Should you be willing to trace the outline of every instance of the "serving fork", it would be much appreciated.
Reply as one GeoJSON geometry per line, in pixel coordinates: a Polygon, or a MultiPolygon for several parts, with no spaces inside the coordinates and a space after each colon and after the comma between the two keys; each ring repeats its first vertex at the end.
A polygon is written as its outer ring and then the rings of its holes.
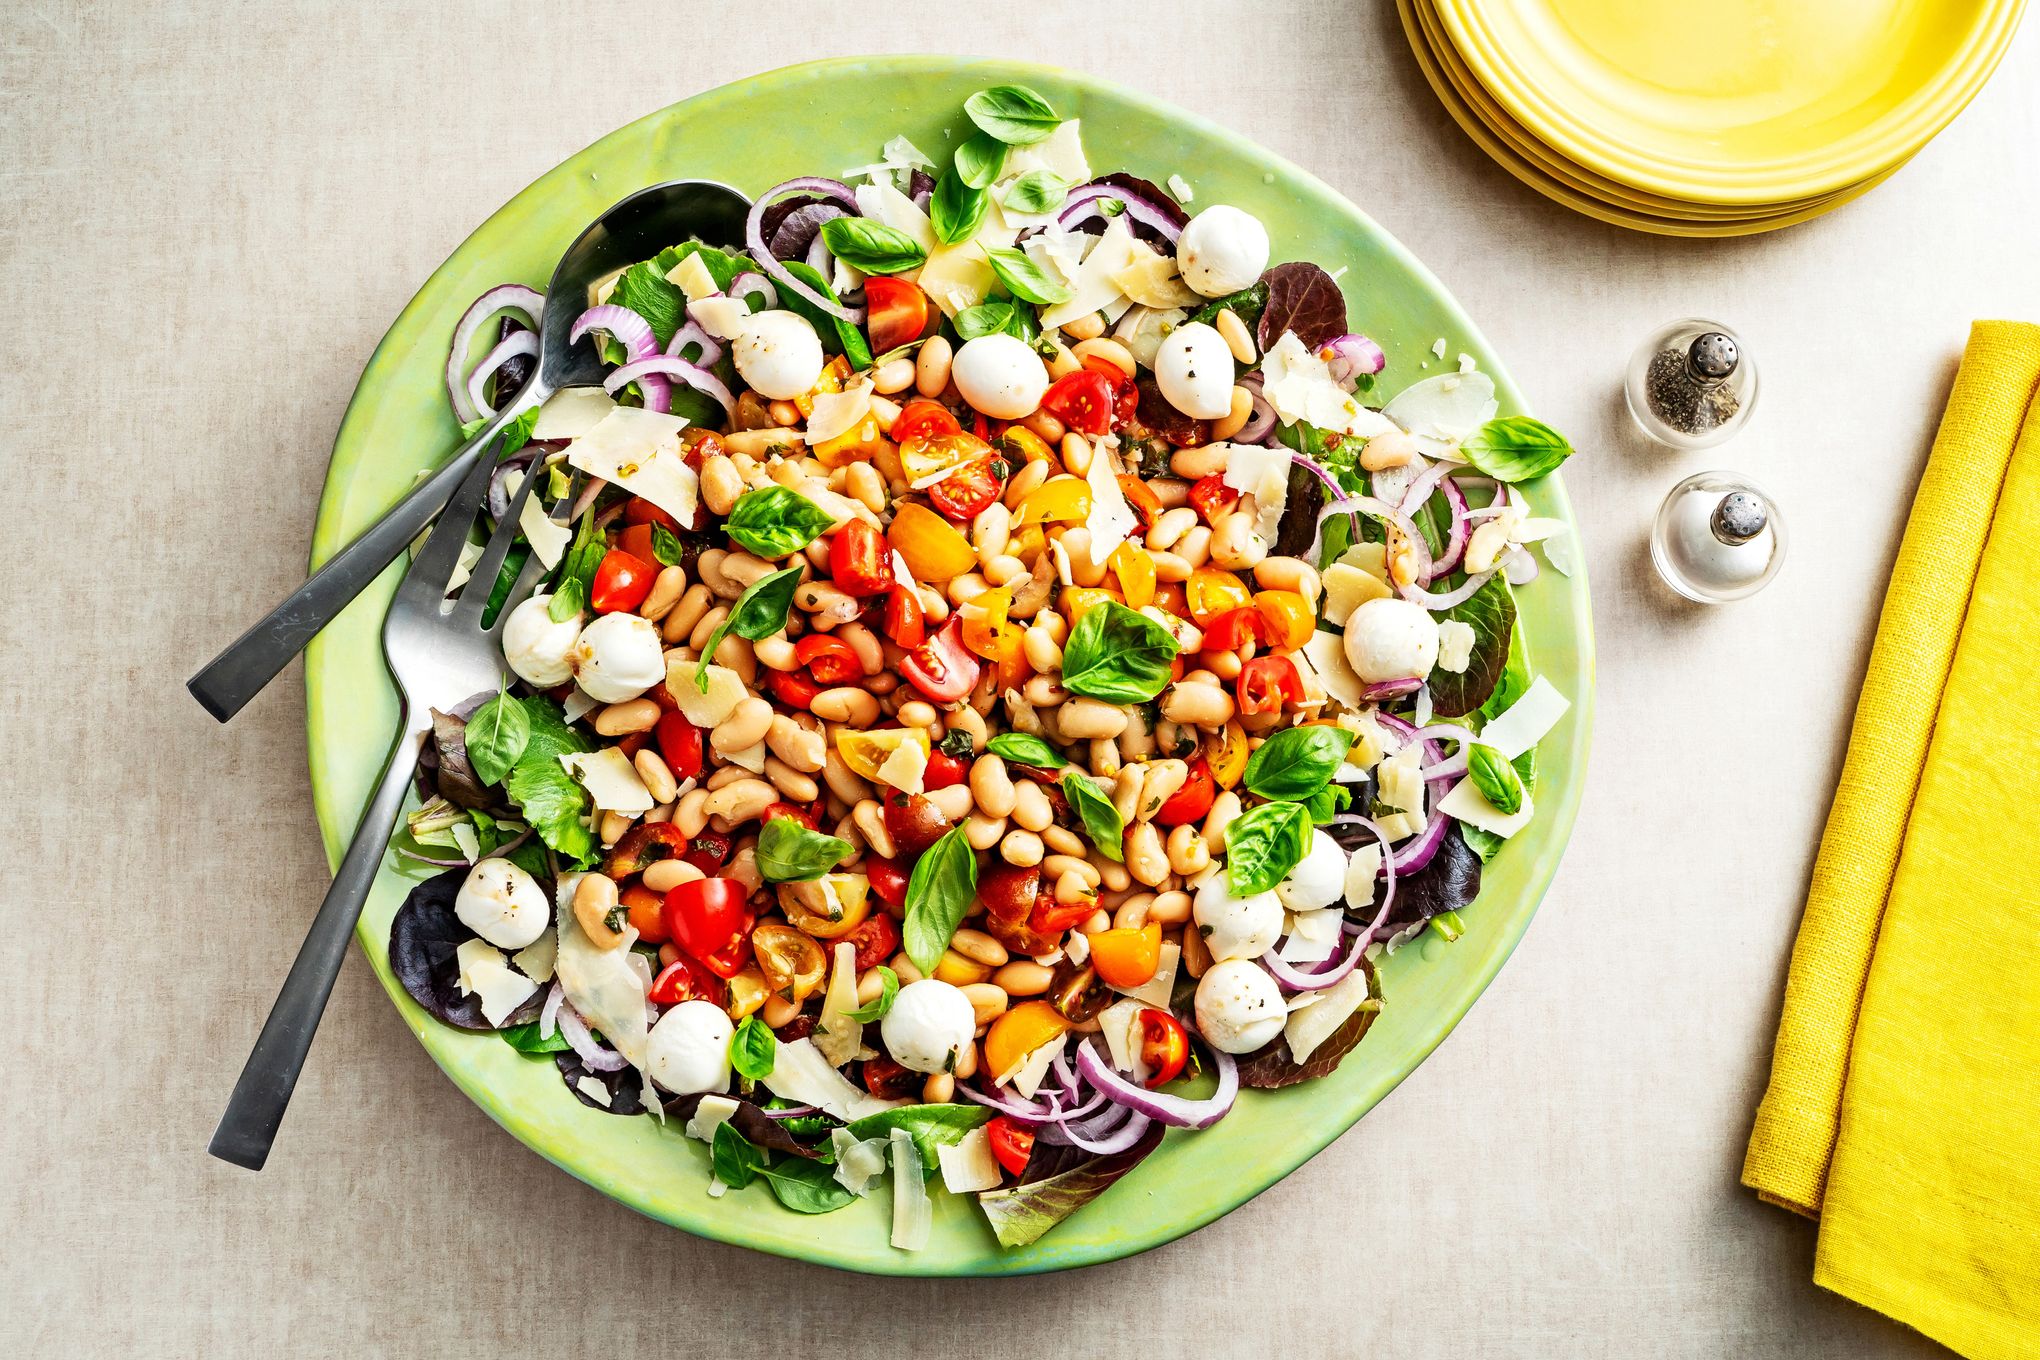
{"type": "Polygon", "coordinates": [[[511,611],[530,594],[542,570],[535,556],[527,562],[490,626],[483,626],[485,608],[518,530],[519,514],[540,477],[536,468],[525,477],[457,597],[447,600],[447,588],[498,465],[493,458],[479,458],[468,469],[395,593],[382,629],[385,658],[401,692],[403,721],[393,749],[343,859],[238,1081],[208,1148],[213,1156],[256,1171],[264,1165],[285,1112],[412,779],[434,708],[447,711],[480,692],[497,689],[504,673],[500,636],[511,611]]]}

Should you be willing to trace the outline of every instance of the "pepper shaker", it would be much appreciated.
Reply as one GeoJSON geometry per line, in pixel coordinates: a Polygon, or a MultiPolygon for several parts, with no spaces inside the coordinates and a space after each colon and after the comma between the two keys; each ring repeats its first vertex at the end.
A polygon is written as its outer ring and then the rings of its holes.
{"type": "Polygon", "coordinates": [[[1624,389],[1629,411],[1643,432],[1655,441],[1680,449],[1706,448],[1727,439],[1747,421],[1758,393],[1757,368],[1737,334],[1721,324],[1699,318],[1684,318],[1667,324],[1649,336],[1630,358],[1624,389]]]}
{"type": "Polygon", "coordinates": [[[1670,587],[1690,600],[1710,604],[1745,598],[1765,586],[1781,567],[1787,550],[1786,526],[1774,503],[1760,488],[1730,472],[1706,472],[1687,478],[1674,487],[1661,506],[1654,523],[1650,543],[1653,565],[1670,587]]]}

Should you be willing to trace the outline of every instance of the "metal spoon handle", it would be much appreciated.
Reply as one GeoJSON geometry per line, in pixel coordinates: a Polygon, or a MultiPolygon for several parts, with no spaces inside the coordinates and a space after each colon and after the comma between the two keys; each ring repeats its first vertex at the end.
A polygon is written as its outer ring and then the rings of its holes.
{"type": "Polygon", "coordinates": [[[375,792],[370,798],[349,847],[238,1080],[208,1149],[213,1156],[254,1171],[263,1167],[307,1057],[317,1027],[346,956],[351,936],[384,856],[394,821],[404,802],[419,755],[421,731],[408,717],[375,792]]]}
{"type": "Polygon", "coordinates": [[[229,721],[395,559],[444,506],[472,464],[518,414],[551,395],[540,376],[534,375],[522,391],[443,465],[411,491],[371,527],[321,566],[308,580],[186,682],[191,695],[218,721],[229,721]]]}

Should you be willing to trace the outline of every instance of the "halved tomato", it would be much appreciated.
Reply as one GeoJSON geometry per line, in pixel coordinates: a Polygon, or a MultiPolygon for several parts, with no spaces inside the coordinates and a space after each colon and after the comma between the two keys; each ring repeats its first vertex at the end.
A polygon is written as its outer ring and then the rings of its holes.
{"type": "Polygon", "coordinates": [[[906,403],[889,436],[897,443],[903,446],[913,439],[936,439],[961,433],[961,426],[952,412],[939,402],[923,398],[918,398],[906,403]]]}
{"type": "Polygon", "coordinates": [[[952,521],[969,522],[998,499],[1003,489],[1003,484],[995,471],[993,459],[983,458],[963,466],[925,490],[929,501],[938,512],[952,521]]]}
{"type": "Polygon", "coordinates": [[[867,328],[873,353],[883,354],[919,339],[927,327],[929,316],[927,295],[915,284],[903,279],[877,275],[867,276],[865,289],[868,312],[867,328]]]}
{"type": "Polygon", "coordinates": [[[1085,435],[1103,435],[1111,430],[1114,412],[1114,393],[1112,384],[1103,373],[1086,368],[1065,375],[1051,386],[1041,400],[1041,407],[1069,428],[1085,435]]]}

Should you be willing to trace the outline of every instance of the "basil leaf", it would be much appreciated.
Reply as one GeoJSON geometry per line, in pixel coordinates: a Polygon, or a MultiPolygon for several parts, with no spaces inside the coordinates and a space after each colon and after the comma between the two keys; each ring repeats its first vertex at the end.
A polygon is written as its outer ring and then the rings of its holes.
{"type": "Polygon", "coordinates": [[[850,1204],[855,1198],[835,1177],[831,1167],[818,1161],[788,1156],[776,1166],[762,1166],[759,1171],[783,1206],[796,1212],[814,1214],[833,1212],[850,1204]]]}
{"type": "MultiPolygon", "coordinates": [[[[1484,862],[1490,860],[1507,841],[1493,833],[1461,821],[1456,828],[1468,847],[1484,862]]],[[[1534,796],[1536,785],[1536,751],[1534,747],[1515,758],[1511,765],[1519,780],[1524,797],[1534,796]]]]}
{"type": "Polygon", "coordinates": [[[913,1137],[926,1169],[932,1171],[938,1168],[937,1146],[943,1144],[955,1145],[970,1131],[988,1122],[995,1112],[982,1105],[958,1103],[908,1105],[878,1112],[850,1122],[845,1128],[859,1140],[887,1136],[893,1128],[903,1129],[913,1137]]]}
{"type": "Polygon", "coordinates": [[[964,183],[975,189],[986,189],[996,180],[1003,169],[1007,153],[1006,143],[980,131],[959,146],[954,159],[955,170],[964,183]]]}
{"type": "Polygon", "coordinates": [[[1067,301],[1072,295],[1070,288],[1049,278],[1045,272],[1020,249],[988,247],[985,253],[996,276],[1015,297],[1039,305],[1050,305],[1067,301]]]}
{"type": "Polygon", "coordinates": [[[886,966],[880,965],[875,969],[881,977],[882,992],[880,997],[865,1005],[846,1012],[847,1018],[860,1023],[869,1023],[881,1020],[890,1010],[900,988],[897,972],[886,966]]]}
{"type": "Polygon", "coordinates": [[[476,711],[466,724],[464,738],[469,761],[477,778],[486,784],[499,784],[518,761],[530,739],[532,726],[520,701],[500,693],[476,711]]]}
{"type": "Polygon", "coordinates": [[[1270,802],[1251,808],[1228,824],[1225,835],[1229,891],[1238,898],[1272,890],[1303,858],[1311,843],[1312,820],[1308,809],[1295,802],[1270,802]]]}
{"type": "Polygon", "coordinates": [[[1078,815],[1091,842],[1100,852],[1113,861],[1123,861],[1124,823],[1114,803],[1085,775],[1073,769],[1065,771],[1060,784],[1073,809],[1078,815]]]}
{"type": "Polygon", "coordinates": [[[1325,724],[1279,730],[1251,753],[1244,772],[1244,784],[1252,792],[1271,800],[1306,801],[1326,786],[1356,739],[1352,732],[1325,724]]]}
{"type": "Polygon", "coordinates": [[[852,852],[852,847],[847,841],[812,830],[790,817],[780,816],[768,820],[760,832],[755,850],[756,864],[764,881],[776,883],[815,880],[828,872],[852,852]]]}
{"type": "Polygon", "coordinates": [[[1213,324],[1218,313],[1225,310],[1232,310],[1250,334],[1256,331],[1267,301],[1269,289],[1265,282],[1257,282],[1242,291],[1208,302],[1192,313],[1188,319],[1190,323],[1213,324]]]}
{"type": "Polygon", "coordinates": [[[960,338],[966,341],[986,335],[1005,332],[1013,320],[1014,305],[1006,300],[993,300],[966,309],[955,317],[953,324],[960,338]]]}
{"type": "Polygon", "coordinates": [[[1460,451],[1479,471],[1509,484],[1544,476],[1558,467],[1574,450],[1564,436],[1544,423],[1531,417],[1515,416],[1492,419],[1461,442],[1460,451]]]}
{"type": "Polygon", "coordinates": [[[985,190],[968,185],[954,169],[944,172],[932,194],[930,204],[930,219],[937,238],[944,243],[955,244],[973,237],[983,221],[990,199],[985,190]]]}
{"type": "Polygon", "coordinates": [[[913,239],[900,230],[866,218],[845,216],[830,219],[822,224],[821,234],[830,252],[845,263],[864,272],[889,275],[913,270],[925,261],[926,253],[913,239]]]}
{"type": "Polygon", "coordinates": [[[727,1121],[716,1126],[712,1143],[712,1159],[715,1178],[734,1190],[748,1187],[766,1164],[766,1154],[747,1140],[727,1121]]]}
{"type": "Polygon", "coordinates": [[[830,516],[812,501],[783,486],[773,485],[746,492],[738,500],[724,524],[729,537],[754,556],[773,561],[805,549],[834,523],[830,516]]]}
{"type": "Polygon", "coordinates": [[[1001,85],[974,93],[964,103],[966,115],[985,134],[1007,145],[1030,145],[1049,137],[1062,120],[1042,96],[1028,87],[1016,85],[1001,85]]]}
{"type": "Polygon", "coordinates": [[[746,1017],[737,1028],[730,1044],[731,1067],[741,1076],[756,1082],[772,1074],[775,1066],[777,1042],[770,1028],[753,1015],[746,1017]]]}
{"type": "Polygon", "coordinates": [[[1473,782],[1477,791],[1500,813],[1512,816],[1521,810],[1524,793],[1523,783],[1514,766],[1491,747],[1475,743],[1471,748],[1468,757],[1468,776],[1473,782]]]}
{"type": "Polygon", "coordinates": [[[926,975],[931,975],[976,895],[977,863],[960,825],[945,834],[915,862],[907,887],[903,936],[909,959],[926,975]]]}
{"type": "Polygon", "coordinates": [[[556,1027],[551,1037],[541,1037],[539,1022],[534,1021],[509,1027],[495,1031],[501,1038],[519,1052],[528,1056],[540,1056],[567,1050],[570,1046],[562,1033],[556,1027]]]}
{"type": "Polygon", "coordinates": [[[1345,811],[1350,807],[1353,795],[1348,786],[1328,784],[1319,789],[1302,802],[1315,824],[1325,825],[1335,816],[1345,811]]]}
{"type": "Polygon", "coordinates": [[[621,306],[635,313],[649,323],[661,347],[670,342],[674,333],[686,324],[686,296],[682,289],[668,280],[654,260],[631,265],[620,277],[608,300],[609,304],[621,306]]]}
{"type": "Polygon", "coordinates": [[[740,595],[723,621],[710,635],[695,674],[697,688],[705,695],[708,685],[707,668],[724,639],[731,633],[751,641],[759,641],[776,635],[784,630],[795,590],[799,583],[802,569],[795,565],[770,574],[757,580],[740,595]]]}
{"type": "MultiPolygon", "coordinates": [[[[498,459],[507,458],[527,444],[543,405],[539,403],[520,413],[499,433],[498,459]]],[[[489,423],[491,417],[478,417],[462,424],[460,430],[463,439],[471,438],[489,423]]]]}
{"type": "Polygon", "coordinates": [[[548,616],[554,622],[565,622],[573,618],[586,607],[594,576],[607,549],[602,534],[595,528],[595,511],[592,505],[584,514],[573,541],[560,562],[553,595],[548,605],[548,616]]]}
{"type": "Polygon", "coordinates": [[[1003,201],[1003,206],[1018,213],[1037,214],[1052,211],[1064,201],[1071,186],[1070,181],[1045,169],[1036,169],[1021,175],[1009,188],[1003,201]]]}
{"type": "Polygon", "coordinates": [[[1007,731],[991,738],[986,749],[1008,761],[1039,768],[1062,768],[1069,763],[1043,739],[1029,734],[1007,731]]]}
{"type": "Polygon", "coordinates": [[[651,525],[653,550],[658,564],[662,566],[684,566],[684,551],[678,536],[662,524],[651,525]]]}
{"type": "Polygon", "coordinates": [[[1065,648],[1062,684],[1073,693],[1121,705],[1144,703],[1157,697],[1171,682],[1173,662],[1179,651],[1175,638],[1157,622],[1117,601],[1108,601],[1085,612],[1072,630],[1065,648]]]}
{"type": "MultiPolygon", "coordinates": [[[[872,367],[873,360],[864,331],[858,326],[823,311],[790,289],[782,289],[780,307],[797,313],[809,321],[823,340],[825,351],[843,353],[855,370],[872,367]]],[[[782,261],[782,267],[815,292],[833,302],[839,300],[831,287],[818,272],[801,260],[782,261]]],[[[723,419],[719,409],[713,419],[701,423],[713,426],[723,419]]]]}

